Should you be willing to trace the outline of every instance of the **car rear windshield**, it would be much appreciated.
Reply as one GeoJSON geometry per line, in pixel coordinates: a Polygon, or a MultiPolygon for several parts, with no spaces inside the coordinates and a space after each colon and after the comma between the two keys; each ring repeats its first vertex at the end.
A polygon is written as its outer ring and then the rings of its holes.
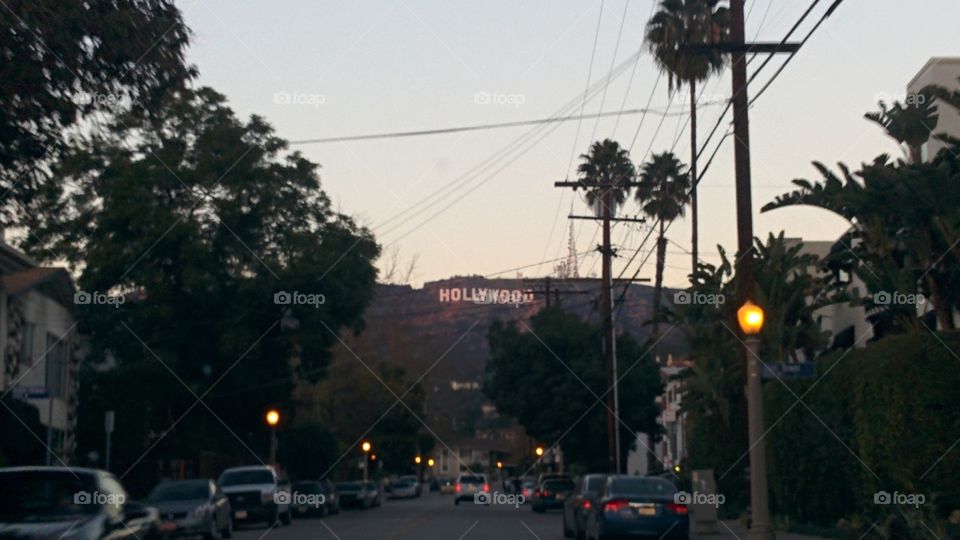
{"type": "Polygon", "coordinates": [[[230,471],[224,472],[219,481],[221,486],[229,486],[249,484],[271,484],[275,481],[271,472],[266,470],[244,470],[242,471],[230,471]]]}
{"type": "Polygon", "coordinates": [[[484,484],[484,479],[479,476],[467,475],[463,475],[465,476],[461,476],[459,482],[462,484],[484,484]]]}
{"type": "Polygon", "coordinates": [[[353,490],[360,490],[362,485],[358,482],[342,482],[336,484],[336,490],[344,490],[348,491],[353,490]]]}
{"type": "Polygon", "coordinates": [[[181,482],[167,482],[159,485],[148,495],[148,500],[154,502],[173,501],[196,500],[208,499],[209,495],[209,485],[207,481],[185,481],[181,482]]]}
{"type": "Polygon", "coordinates": [[[665,480],[653,478],[638,478],[617,478],[612,480],[609,491],[614,494],[631,495],[659,495],[668,496],[672,495],[677,491],[675,486],[671,483],[665,480]]]}
{"type": "Polygon", "coordinates": [[[561,480],[549,480],[545,481],[543,485],[543,489],[551,491],[570,491],[574,489],[574,485],[573,481],[569,480],[561,480]]]}
{"type": "Polygon", "coordinates": [[[306,494],[319,494],[323,493],[323,486],[318,482],[298,482],[293,485],[292,488],[295,492],[306,494]]]}
{"type": "Polygon", "coordinates": [[[67,520],[79,516],[95,514],[99,509],[99,504],[91,504],[93,495],[97,490],[95,478],[91,474],[44,470],[46,471],[0,471],[0,523],[15,523],[38,522],[67,520]]]}
{"type": "Polygon", "coordinates": [[[593,477],[586,478],[586,491],[592,493],[597,493],[601,492],[606,482],[607,478],[604,476],[597,476],[593,477]]]}

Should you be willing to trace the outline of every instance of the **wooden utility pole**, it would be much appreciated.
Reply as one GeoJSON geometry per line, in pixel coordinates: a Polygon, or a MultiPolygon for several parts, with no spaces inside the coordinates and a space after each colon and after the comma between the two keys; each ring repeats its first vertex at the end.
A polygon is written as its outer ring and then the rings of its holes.
{"type": "Polygon", "coordinates": [[[616,354],[616,335],[613,317],[613,292],[612,259],[615,255],[611,240],[611,224],[616,221],[645,222],[640,218],[616,218],[614,214],[614,206],[613,189],[637,186],[636,182],[622,182],[615,186],[612,182],[594,183],[581,181],[579,182],[556,182],[555,187],[581,187],[598,190],[601,203],[601,213],[600,217],[578,216],[567,216],[572,219],[600,219],[602,224],[602,244],[599,248],[602,256],[601,298],[603,350],[606,361],[607,389],[606,395],[607,409],[608,453],[608,470],[614,473],[622,473],[620,450],[619,409],[618,368],[616,354]]]}

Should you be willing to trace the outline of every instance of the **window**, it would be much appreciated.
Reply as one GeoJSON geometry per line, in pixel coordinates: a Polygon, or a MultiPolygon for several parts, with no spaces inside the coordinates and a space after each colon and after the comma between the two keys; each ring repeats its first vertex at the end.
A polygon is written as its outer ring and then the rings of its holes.
{"type": "Polygon", "coordinates": [[[54,335],[47,333],[47,344],[45,356],[46,364],[46,385],[51,397],[65,397],[66,383],[66,370],[69,356],[68,347],[66,340],[54,335]]]}
{"type": "Polygon", "coordinates": [[[19,353],[19,360],[22,364],[31,365],[33,360],[33,346],[35,325],[31,323],[25,323],[22,327],[22,336],[19,353]]]}

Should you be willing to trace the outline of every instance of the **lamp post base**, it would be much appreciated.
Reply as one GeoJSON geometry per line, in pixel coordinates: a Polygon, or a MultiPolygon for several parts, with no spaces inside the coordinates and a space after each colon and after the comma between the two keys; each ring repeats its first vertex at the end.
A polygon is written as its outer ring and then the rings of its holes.
{"type": "Polygon", "coordinates": [[[759,524],[757,525],[751,525],[747,535],[747,540],[775,540],[775,535],[768,525],[759,524]]]}

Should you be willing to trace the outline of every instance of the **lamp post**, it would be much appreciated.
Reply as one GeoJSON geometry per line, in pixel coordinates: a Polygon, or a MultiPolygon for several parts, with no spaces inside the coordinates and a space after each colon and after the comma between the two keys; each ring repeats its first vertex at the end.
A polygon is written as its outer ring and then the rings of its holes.
{"type": "Polygon", "coordinates": [[[368,441],[364,441],[361,445],[361,449],[363,452],[363,478],[364,482],[368,481],[369,477],[369,464],[368,455],[372,447],[371,443],[368,441]]]}
{"type": "Polygon", "coordinates": [[[272,466],[276,464],[277,441],[276,429],[280,419],[280,414],[276,409],[271,409],[266,414],[266,422],[270,429],[270,437],[269,462],[272,466]]]}
{"type": "Polygon", "coordinates": [[[770,526],[765,455],[765,446],[762,439],[764,430],[762,392],[762,385],[759,356],[759,335],[764,323],[764,314],[762,309],[748,300],[737,311],[738,322],[745,337],[745,343],[747,350],[747,386],[750,477],[751,511],[752,518],[747,540],[769,540],[773,537],[770,526]]]}

